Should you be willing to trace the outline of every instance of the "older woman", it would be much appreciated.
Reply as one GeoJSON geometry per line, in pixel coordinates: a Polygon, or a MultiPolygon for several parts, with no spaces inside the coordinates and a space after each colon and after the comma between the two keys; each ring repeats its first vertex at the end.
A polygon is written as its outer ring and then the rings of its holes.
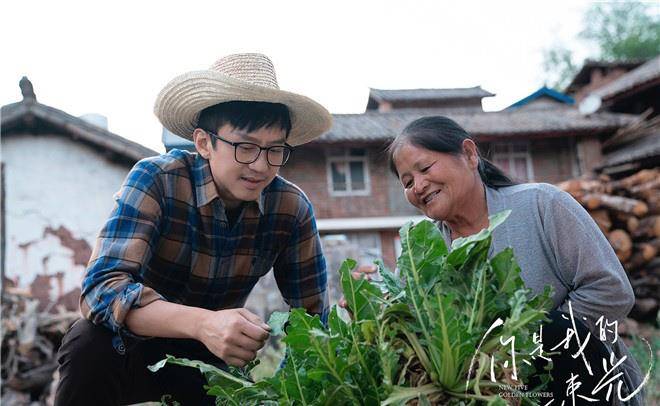
{"type": "MultiPolygon", "coordinates": [[[[608,354],[615,353],[614,362],[628,356],[619,369],[607,376],[612,377],[621,372],[622,398],[641,385],[641,371],[621,340],[615,340],[609,332],[606,341],[599,341],[600,331],[596,321],[602,316],[609,322],[619,321],[627,315],[634,303],[634,295],[630,283],[609,243],[589,215],[571,196],[549,184],[537,183],[515,184],[500,170],[481,156],[475,143],[467,132],[452,120],[444,117],[425,117],[410,123],[389,147],[390,167],[402,184],[408,201],[437,223],[449,246],[454,239],[476,233],[489,225],[489,215],[508,209],[512,211],[507,220],[493,232],[491,255],[511,246],[521,269],[521,276],[526,286],[539,294],[547,284],[554,288],[553,302],[556,309],[550,316],[552,322],[543,328],[543,342],[545,351],[564,340],[572,322],[565,319],[570,304],[579,335],[583,342],[588,332],[592,333],[584,354],[591,365],[593,376],[586,370],[582,359],[570,357],[579,348],[573,339],[573,347],[554,358],[553,382],[550,388],[555,394],[555,403],[572,396],[567,391],[572,373],[580,376],[575,380],[583,384],[574,394],[604,400],[608,387],[591,394],[607,371],[603,369],[603,357],[607,363],[607,370],[612,368],[608,354]]],[[[643,404],[642,395],[632,396],[628,404],[643,404]]],[[[616,384],[610,398],[618,401],[616,384]]]]}

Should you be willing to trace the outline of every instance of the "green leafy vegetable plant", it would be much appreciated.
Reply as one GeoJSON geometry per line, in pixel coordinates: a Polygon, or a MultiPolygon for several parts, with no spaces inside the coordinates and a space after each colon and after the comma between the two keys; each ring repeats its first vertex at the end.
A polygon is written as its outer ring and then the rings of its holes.
{"type": "MultiPolygon", "coordinates": [[[[150,368],[155,371],[168,363],[197,367],[206,376],[208,393],[215,396],[218,405],[403,405],[407,404],[494,405],[507,404],[500,394],[503,385],[525,385],[536,370],[522,360],[529,360],[539,345],[533,338],[551,305],[550,288],[535,297],[524,286],[512,250],[508,248],[488,259],[493,230],[505,220],[509,211],[490,217],[490,227],[471,237],[454,240],[450,251],[436,226],[427,220],[415,225],[407,224],[400,230],[402,253],[397,262],[398,276],[377,262],[383,281],[356,280],[350,274],[357,264],[348,258],[339,269],[341,285],[351,315],[334,305],[325,326],[318,316],[310,316],[302,309],[294,309],[289,313],[274,313],[269,320],[273,334],[281,336],[287,350],[283,366],[271,377],[254,382],[249,379],[249,371],[231,368],[227,372],[196,361],[168,357],[150,368]]],[[[514,403],[536,404],[535,397],[514,397],[514,403]]],[[[537,379],[539,390],[548,378],[547,374],[537,379]]]]}

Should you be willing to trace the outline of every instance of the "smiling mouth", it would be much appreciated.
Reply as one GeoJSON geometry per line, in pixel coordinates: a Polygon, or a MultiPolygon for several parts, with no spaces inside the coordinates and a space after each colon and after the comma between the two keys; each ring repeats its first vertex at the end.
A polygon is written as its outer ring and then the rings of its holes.
{"type": "Polygon", "coordinates": [[[239,178],[244,182],[245,187],[249,189],[257,188],[258,186],[264,182],[264,179],[258,179],[243,177],[239,178]]]}
{"type": "Polygon", "coordinates": [[[426,206],[427,205],[437,196],[438,196],[441,191],[440,190],[431,193],[425,197],[424,197],[423,202],[426,206]]]}

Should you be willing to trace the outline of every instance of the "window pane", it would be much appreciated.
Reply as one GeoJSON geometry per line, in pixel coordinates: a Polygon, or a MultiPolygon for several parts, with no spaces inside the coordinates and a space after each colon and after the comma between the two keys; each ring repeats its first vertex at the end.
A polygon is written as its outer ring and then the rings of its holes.
{"type": "Polygon", "coordinates": [[[346,178],[346,173],[347,167],[346,163],[342,162],[331,162],[332,182],[332,186],[333,190],[338,191],[347,191],[346,178]]]}
{"type": "Polygon", "coordinates": [[[351,157],[352,156],[366,156],[366,150],[362,148],[351,148],[349,153],[351,157]]]}
{"type": "Polygon", "coordinates": [[[362,190],[366,190],[366,184],[364,166],[364,162],[350,162],[351,183],[351,187],[353,191],[362,190]]]}

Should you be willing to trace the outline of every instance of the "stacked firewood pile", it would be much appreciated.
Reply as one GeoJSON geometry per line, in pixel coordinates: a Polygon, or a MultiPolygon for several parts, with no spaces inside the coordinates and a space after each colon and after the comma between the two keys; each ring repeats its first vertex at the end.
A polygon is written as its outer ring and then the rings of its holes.
{"type": "Polygon", "coordinates": [[[53,376],[57,368],[56,355],[63,336],[71,325],[79,316],[77,312],[70,312],[59,309],[48,309],[42,312],[38,311],[38,301],[25,292],[8,290],[2,294],[2,326],[1,335],[2,391],[0,403],[6,405],[52,404],[52,389],[53,376]]]}
{"type": "Polygon", "coordinates": [[[587,209],[602,231],[607,237],[628,275],[636,295],[636,304],[631,314],[635,319],[653,321],[657,317],[660,300],[660,168],[642,170],[623,179],[612,180],[604,174],[594,179],[575,179],[559,183],[559,187],[570,194],[587,209]]]}

